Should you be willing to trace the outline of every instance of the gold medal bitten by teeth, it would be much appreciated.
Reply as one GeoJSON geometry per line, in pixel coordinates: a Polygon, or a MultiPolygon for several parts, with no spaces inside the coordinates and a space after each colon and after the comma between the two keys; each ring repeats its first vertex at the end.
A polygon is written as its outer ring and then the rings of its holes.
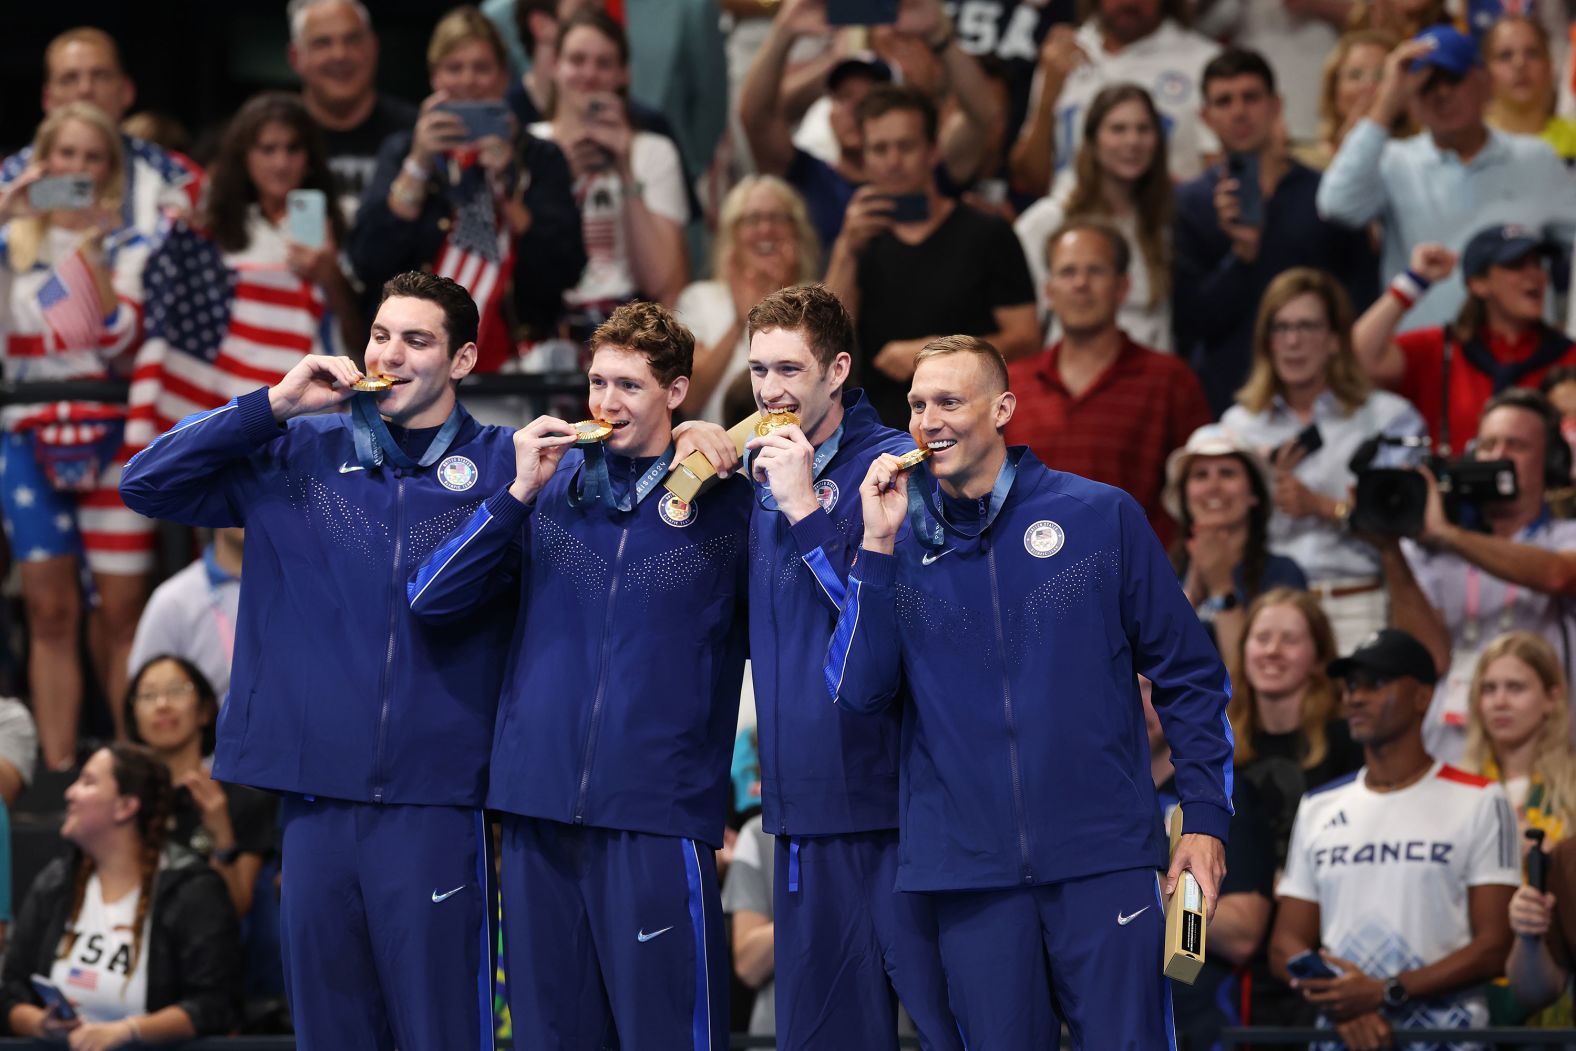
{"type": "Polygon", "coordinates": [[[360,392],[383,392],[398,384],[408,382],[405,378],[380,373],[376,375],[366,376],[352,384],[351,389],[360,392]]]}
{"type": "Polygon", "coordinates": [[[907,471],[932,456],[932,451],[924,446],[910,451],[899,457],[897,467],[898,471],[907,471]]]}
{"type": "Polygon", "coordinates": [[[578,444],[594,444],[605,440],[613,431],[613,425],[605,421],[592,419],[578,422],[574,425],[578,444]]]}
{"type": "Polygon", "coordinates": [[[755,428],[756,435],[763,437],[769,434],[773,430],[788,426],[795,426],[800,424],[800,418],[790,410],[769,410],[761,414],[755,428]]]}

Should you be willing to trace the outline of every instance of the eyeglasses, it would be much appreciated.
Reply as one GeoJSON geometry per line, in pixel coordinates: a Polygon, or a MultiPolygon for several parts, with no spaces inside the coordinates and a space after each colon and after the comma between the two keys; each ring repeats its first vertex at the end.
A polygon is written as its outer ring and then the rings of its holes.
{"type": "Polygon", "coordinates": [[[152,705],[163,699],[174,701],[179,701],[195,695],[196,689],[195,685],[190,682],[185,682],[162,689],[140,689],[134,696],[134,703],[152,705]]]}
{"type": "Polygon", "coordinates": [[[1299,337],[1309,337],[1321,334],[1329,330],[1329,325],[1326,321],[1307,320],[1291,322],[1273,322],[1269,327],[1270,337],[1281,339],[1293,334],[1299,337]]]}
{"type": "Polygon", "coordinates": [[[738,223],[740,227],[755,225],[778,224],[788,224],[793,220],[787,211],[752,211],[743,213],[739,216],[738,223]]]}

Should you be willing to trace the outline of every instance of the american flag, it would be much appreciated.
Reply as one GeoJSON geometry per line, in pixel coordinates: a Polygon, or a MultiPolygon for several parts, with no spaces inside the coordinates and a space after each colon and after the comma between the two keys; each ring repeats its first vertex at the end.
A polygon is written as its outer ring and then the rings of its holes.
{"type": "Polygon", "coordinates": [[[96,972],[86,968],[73,966],[69,968],[65,984],[88,991],[96,991],[98,976],[96,972]]]}
{"type": "Polygon", "coordinates": [[[434,270],[438,275],[455,281],[468,291],[477,305],[483,329],[487,329],[489,321],[500,318],[500,299],[504,289],[503,275],[513,268],[512,241],[495,205],[492,190],[480,167],[470,168],[451,196],[455,205],[451,231],[439,253],[434,270]]]}
{"type": "Polygon", "coordinates": [[[62,350],[97,348],[105,331],[104,320],[106,309],[91,265],[85,257],[82,245],[78,245],[66,257],[56,264],[37,293],[37,299],[55,349],[62,350]]]}
{"type": "Polygon", "coordinates": [[[291,272],[284,264],[227,266],[218,244],[179,220],[173,220],[144,271],[145,341],[135,361],[125,442],[132,454],[183,417],[221,405],[237,395],[277,382],[303,356],[333,343],[324,334],[332,329],[320,289],[291,272]]]}

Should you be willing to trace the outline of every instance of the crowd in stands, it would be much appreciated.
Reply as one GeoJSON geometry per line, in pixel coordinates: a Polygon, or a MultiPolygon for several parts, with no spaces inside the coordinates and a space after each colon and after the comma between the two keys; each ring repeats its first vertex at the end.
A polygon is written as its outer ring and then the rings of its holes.
{"type": "MultiPolygon", "coordinates": [[[[1351,1048],[1385,1047],[1399,1026],[1570,1025],[1576,931],[1575,519],[1571,515],[1576,427],[1576,100],[1568,7],[1557,0],[1087,0],[1078,7],[1042,0],[901,0],[890,24],[839,26],[836,0],[489,0],[434,19],[423,100],[377,92],[378,28],[360,0],[290,0],[288,62],[300,83],[252,96],[222,128],[191,129],[142,110],[113,37],[87,26],[39,42],[45,74],[37,132],[0,165],[0,352],[11,395],[0,408],[0,500],[11,595],[21,600],[15,700],[0,698],[0,842],[21,799],[71,786],[33,809],[64,814],[43,865],[0,864],[0,919],[7,921],[0,1030],[68,1038],[28,980],[45,974],[80,1004],[71,1047],[109,1048],[289,1025],[277,1008],[278,800],[207,774],[234,644],[244,533],[182,534],[183,561],[118,496],[122,466],[176,420],[277,380],[304,354],[361,354],[384,281],[423,268],[463,284],[480,307],[478,374],[582,369],[585,338],[619,305],[642,298],[667,304],[696,335],[694,374],[680,414],[727,425],[751,411],[746,315],[772,291],[820,281],[843,301],[858,329],[854,380],[887,424],[905,429],[916,353],[936,336],[982,335],[1005,355],[1018,407],[1006,434],[1051,466],[1123,488],[1140,503],[1230,671],[1237,771],[1228,865],[1204,976],[1175,996],[1180,1046],[1210,1049],[1224,1025],[1328,1023],[1351,1048]],[[1525,856],[1551,851],[1546,891],[1524,883],[1525,856]],[[1320,977],[1299,954],[1319,949],[1335,977],[1320,977]]],[[[772,1033],[772,829],[762,827],[753,731],[744,729],[734,763],[736,837],[719,856],[740,1001],[735,1027],[772,1033]]],[[[1151,778],[1167,800],[1170,751],[1150,710],[1151,778]]]]}

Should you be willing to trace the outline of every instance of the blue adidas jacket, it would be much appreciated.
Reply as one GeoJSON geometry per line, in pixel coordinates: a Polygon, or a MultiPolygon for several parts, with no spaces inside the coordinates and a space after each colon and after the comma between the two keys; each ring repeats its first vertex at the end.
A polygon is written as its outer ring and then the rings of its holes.
{"type": "Polygon", "coordinates": [[[816,492],[823,508],[790,527],[782,514],[757,504],[751,518],[750,585],[750,643],[762,780],[763,824],[774,835],[811,836],[897,828],[899,721],[895,713],[863,719],[848,719],[827,701],[822,669],[849,570],[864,533],[859,488],[872,460],[882,452],[903,453],[915,447],[911,436],[884,426],[860,391],[845,393],[843,431],[836,452],[817,475],[816,492]]]}
{"type": "Polygon", "coordinates": [[[194,526],[245,526],[244,569],[230,694],[219,721],[213,774],[221,780],[281,791],[390,804],[482,805],[503,656],[512,625],[507,603],[470,621],[439,627],[421,625],[409,613],[403,588],[409,575],[445,535],[470,518],[485,496],[514,477],[512,433],[504,428],[482,427],[467,415],[444,459],[428,469],[358,468],[350,415],[302,416],[281,427],[272,417],[265,388],[184,420],[131,460],[124,471],[120,490],[129,508],[194,526]]]}
{"type": "Polygon", "coordinates": [[[828,653],[825,677],[837,704],[859,714],[884,710],[904,695],[898,889],[913,891],[971,890],[1042,884],[1123,869],[1167,866],[1167,843],[1149,771],[1147,737],[1135,672],[1154,680],[1153,700],[1171,746],[1186,830],[1227,838],[1233,742],[1225,715],[1227,675],[1137,502],[1118,489],[1047,468],[1020,447],[1017,475],[995,522],[975,541],[948,533],[939,552],[928,551],[912,533],[899,537],[893,556],[862,550],[848,580],[848,595],[828,653]]]}
{"type": "MultiPolygon", "coordinates": [[[[659,487],[629,512],[569,503],[584,457],[572,449],[529,509],[502,488],[432,554],[408,585],[409,604],[419,618],[437,624],[467,613],[488,596],[506,592],[521,608],[501,697],[488,806],[515,814],[603,828],[680,836],[720,846],[728,808],[729,770],[747,642],[745,556],[751,488],[740,476],[728,480],[687,506],[659,487]]],[[[614,492],[626,492],[645,465],[608,453],[614,492]]]]}

